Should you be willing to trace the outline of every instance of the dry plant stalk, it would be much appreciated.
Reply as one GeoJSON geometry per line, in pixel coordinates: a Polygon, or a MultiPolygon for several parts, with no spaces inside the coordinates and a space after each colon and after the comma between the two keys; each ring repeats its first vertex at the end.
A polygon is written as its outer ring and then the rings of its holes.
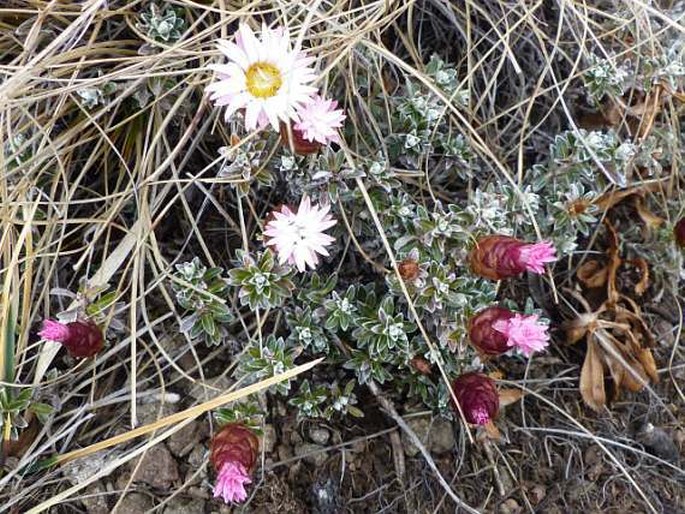
{"type": "MultiPolygon", "coordinates": [[[[608,264],[603,264],[595,260],[589,260],[578,269],[577,278],[588,289],[606,288],[606,298],[598,309],[593,311],[586,299],[574,291],[570,292],[585,308],[587,312],[565,325],[568,343],[575,343],[584,338],[587,344],[587,351],[580,375],[580,392],[585,403],[594,410],[600,410],[607,405],[607,393],[605,389],[605,377],[608,370],[613,382],[613,391],[610,400],[615,399],[623,388],[633,392],[638,392],[651,381],[656,383],[658,379],[655,362],[650,349],[656,343],[642,316],[640,309],[635,301],[618,291],[616,284],[617,271],[622,262],[618,249],[618,237],[614,228],[609,221],[605,221],[609,237],[609,246],[607,250],[608,264]]],[[[640,295],[647,289],[649,279],[646,262],[635,263],[643,275],[634,288],[635,294],[640,295]]]]}

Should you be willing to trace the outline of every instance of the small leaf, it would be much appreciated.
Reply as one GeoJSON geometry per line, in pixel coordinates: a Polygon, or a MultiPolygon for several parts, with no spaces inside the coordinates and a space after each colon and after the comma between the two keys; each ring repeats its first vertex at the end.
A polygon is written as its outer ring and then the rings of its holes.
{"type": "Polygon", "coordinates": [[[604,384],[604,371],[597,344],[592,337],[589,337],[587,351],[580,376],[580,392],[586,404],[594,410],[598,411],[606,405],[606,396],[604,384]]]}
{"type": "Polygon", "coordinates": [[[514,403],[520,400],[524,395],[523,391],[519,389],[500,389],[498,392],[499,397],[499,401],[500,407],[505,407],[514,403]]]}
{"type": "Polygon", "coordinates": [[[607,282],[608,267],[595,260],[588,260],[578,268],[576,275],[577,277],[583,285],[588,288],[595,288],[604,286],[607,282]]]}

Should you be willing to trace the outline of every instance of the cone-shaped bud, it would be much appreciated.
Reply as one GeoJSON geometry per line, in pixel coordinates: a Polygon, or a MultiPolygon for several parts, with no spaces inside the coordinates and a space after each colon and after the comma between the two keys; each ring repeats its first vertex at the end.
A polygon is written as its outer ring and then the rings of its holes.
{"type": "Polygon", "coordinates": [[[280,127],[281,144],[287,148],[291,148],[291,141],[290,134],[292,137],[292,148],[297,155],[307,155],[315,153],[320,149],[322,145],[316,141],[309,141],[305,139],[302,131],[296,129],[291,125],[290,131],[288,131],[288,126],[281,122],[280,127]]]}
{"type": "Polygon", "coordinates": [[[498,355],[504,353],[510,349],[515,348],[528,357],[537,351],[545,350],[549,343],[548,324],[540,322],[538,315],[523,315],[500,307],[495,306],[484,309],[469,320],[469,337],[472,344],[485,355],[498,355]]]}
{"type": "Polygon", "coordinates": [[[452,387],[457,400],[467,422],[477,425],[485,425],[497,417],[499,410],[499,397],[495,382],[484,374],[473,372],[464,374],[459,377],[453,382],[452,387]]]}
{"type": "Polygon", "coordinates": [[[527,243],[512,237],[501,235],[485,236],[478,240],[469,257],[470,265],[473,272],[478,275],[491,280],[500,280],[518,275],[526,271],[538,274],[544,273],[544,264],[556,261],[556,251],[551,242],[527,243]]]}
{"type": "Polygon", "coordinates": [[[102,331],[95,323],[89,320],[79,320],[67,323],[62,323],[56,320],[46,319],[43,323],[42,329],[38,334],[42,339],[58,342],[64,345],[71,356],[77,358],[87,358],[95,355],[103,349],[104,345],[104,339],[102,331]]]}
{"type": "Polygon", "coordinates": [[[469,320],[469,337],[470,341],[474,347],[484,354],[491,355],[498,355],[509,351],[511,347],[508,343],[508,338],[504,334],[493,327],[493,323],[502,320],[507,320],[514,317],[514,313],[508,309],[496,306],[492,306],[480,311],[469,320]]]}
{"type": "Polygon", "coordinates": [[[214,490],[214,497],[221,497],[227,503],[237,503],[242,502],[248,497],[244,486],[251,483],[251,475],[256,464],[259,448],[259,439],[253,431],[244,425],[237,423],[228,423],[212,438],[210,460],[218,475],[214,490]]]}

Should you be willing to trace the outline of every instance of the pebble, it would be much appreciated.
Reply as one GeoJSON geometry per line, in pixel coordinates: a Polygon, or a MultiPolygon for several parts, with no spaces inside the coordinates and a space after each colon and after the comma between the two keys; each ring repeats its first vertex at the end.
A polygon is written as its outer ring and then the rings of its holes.
{"type": "Polygon", "coordinates": [[[295,455],[302,457],[304,461],[314,465],[317,467],[322,466],[326,461],[328,457],[327,453],[323,447],[319,445],[310,443],[304,443],[295,447],[295,455]]]}
{"type": "MultiPolygon", "coordinates": [[[[407,423],[430,452],[436,454],[442,454],[451,451],[455,445],[455,441],[452,423],[442,418],[431,419],[426,417],[416,417],[407,419],[407,423]]],[[[419,449],[413,444],[407,435],[402,433],[402,441],[405,454],[410,457],[414,457],[419,453],[419,449]]]]}
{"type": "MultiPolygon", "coordinates": [[[[136,482],[143,482],[153,487],[163,489],[169,489],[174,482],[178,481],[180,477],[177,463],[165,445],[158,444],[147,451],[142,461],[138,466],[133,480],[136,482]]],[[[139,460],[135,459],[130,465],[130,471],[133,472],[139,460]]]]}
{"type": "Polygon", "coordinates": [[[312,442],[319,445],[325,446],[328,442],[330,438],[330,433],[327,429],[319,427],[314,427],[309,430],[309,437],[312,442]]]}
{"type": "Polygon", "coordinates": [[[148,495],[137,492],[132,492],[127,494],[116,509],[112,511],[112,514],[138,514],[150,511],[154,506],[152,499],[148,495]]]}

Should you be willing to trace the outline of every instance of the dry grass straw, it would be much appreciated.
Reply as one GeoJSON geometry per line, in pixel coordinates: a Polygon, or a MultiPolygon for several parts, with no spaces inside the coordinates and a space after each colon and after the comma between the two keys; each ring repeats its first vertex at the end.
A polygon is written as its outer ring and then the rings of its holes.
{"type": "MultiPolygon", "coordinates": [[[[344,83],[348,102],[359,107],[349,117],[357,127],[357,139],[348,142],[347,157],[354,164],[357,153],[368,149],[366,134],[379,134],[380,123],[357,92],[355,78],[364,73],[382,83],[386,74],[414,79],[441,99],[451,124],[465,136],[494,179],[507,182],[520,192],[526,151],[543,148],[574,117],[564,95],[582,72],[588,47],[616,42],[605,26],[606,12],[584,2],[560,2],[555,30],[538,20],[545,16],[545,2],[338,1],[278,2],[199,1],[179,0],[170,3],[183,10],[188,25],[180,42],[158,45],[158,54],[140,55],[137,48],[149,37],[136,27],[136,14],[145,8],[146,2],[9,0],[0,10],[0,189],[2,286],[0,313],[0,378],[5,382],[34,387],[37,397],[52,399],[60,408],[24,451],[20,463],[30,463],[52,452],[74,457],[163,428],[169,422],[190,419],[241,394],[242,390],[198,405],[169,418],[136,429],[139,398],[195,383],[207,387],[206,370],[222,350],[218,349],[203,357],[174,331],[180,315],[168,287],[173,264],[188,257],[181,252],[191,244],[205,264],[217,265],[217,259],[253,242],[260,210],[249,198],[229,208],[217,195],[227,181],[215,178],[217,139],[228,145],[228,134],[215,110],[204,100],[203,91],[211,76],[204,67],[218,57],[213,40],[230,35],[236,21],[262,16],[287,27],[319,56],[330,79],[344,83]],[[50,292],[55,287],[76,291],[83,278],[92,290],[109,285],[123,306],[107,313],[108,318],[123,321],[126,329],[111,339],[109,349],[93,363],[82,364],[53,377],[59,346],[35,341],[32,335],[40,318],[56,314],[50,292]],[[433,85],[423,70],[428,51],[416,43],[428,28],[439,39],[458,45],[458,65],[467,70],[461,84],[474,94],[468,109],[463,109],[433,85]],[[86,89],[101,89],[114,82],[118,90],[93,108],[84,107],[80,94],[86,89]],[[202,217],[215,208],[227,223],[219,238],[202,232],[202,217]],[[136,92],[167,79],[172,82],[140,109],[131,108],[136,92]],[[381,36],[392,27],[400,37],[391,43],[381,36]],[[97,415],[115,406],[109,422],[97,415]],[[115,438],[111,437],[121,425],[132,428],[115,438]],[[204,208],[195,210],[198,194],[204,208]]],[[[36,505],[34,513],[76,496],[86,484],[64,488],[54,476],[24,478],[14,470],[1,479],[0,505],[36,505]]],[[[643,36],[623,45],[625,53],[656,52],[651,26],[654,19],[683,30],[653,6],[630,0],[614,23],[647,27],[643,36]]],[[[561,412],[586,437],[602,447],[650,510],[655,508],[630,469],[614,460],[599,438],[567,412],[561,412]]],[[[96,480],[172,434],[170,429],[137,446],[122,445],[121,457],[92,479],[96,480]]],[[[452,198],[454,193],[431,182],[432,171],[425,166],[411,175],[431,198],[452,198]]],[[[259,313],[257,324],[239,323],[241,337],[258,344],[268,313],[259,313]]],[[[395,273],[396,259],[361,181],[357,184],[364,195],[395,273]]],[[[411,310],[429,347],[433,344],[405,290],[411,310]]],[[[385,268],[364,252],[350,229],[350,241],[378,269],[385,268]]],[[[675,345],[668,369],[682,361],[682,350],[675,345]]],[[[535,224],[532,210],[526,204],[527,214],[535,224]]],[[[557,408],[541,394],[542,403],[557,408]]]]}

